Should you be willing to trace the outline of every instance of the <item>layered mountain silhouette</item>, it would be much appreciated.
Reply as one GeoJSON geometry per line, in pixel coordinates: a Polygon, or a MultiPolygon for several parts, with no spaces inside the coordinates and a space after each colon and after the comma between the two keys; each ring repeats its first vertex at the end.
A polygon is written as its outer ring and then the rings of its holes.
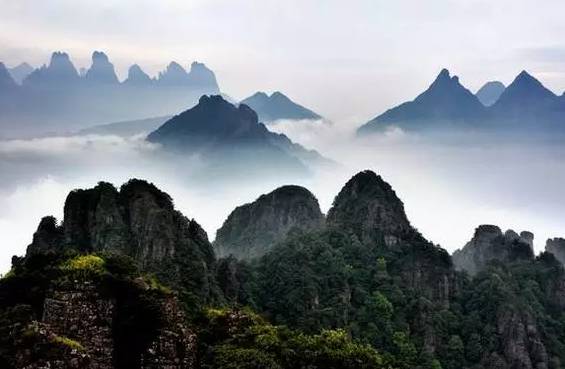
{"type": "Polygon", "coordinates": [[[476,94],[477,97],[482,104],[487,107],[493,105],[499,99],[500,95],[504,92],[505,88],[504,83],[497,81],[489,81],[479,89],[476,94]]]}
{"type": "Polygon", "coordinates": [[[271,94],[270,96],[263,92],[258,92],[241,101],[241,103],[250,106],[258,115],[260,120],[266,123],[281,119],[296,120],[308,119],[313,120],[321,119],[320,115],[298,104],[280,92],[277,91],[271,94]]]}
{"type": "Polygon", "coordinates": [[[220,95],[203,95],[197,105],[170,119],[147,137],[147,141],[160,144],[167,150],[192,155],[196,154],[206,160],[211,160],[226,167],[234,165],[244,165],[250,167],[257,165],[273,168],[284,168],[298,170],[303,170],[307,164],[327,161],[315,151],[306,150],[300,145],[294,143],[284,135],[271,132],[258,120],[258,116],[251,108],[244,104],[236,106],[228,102],[220,95]]]}
{"type": "Polygon", "coordinates": [[[410,130],[478,129],[497,130],[505,130],[510,128],[536,130],[543,132],[561,130],[565,129],[565,99],[556,95],[545,87],[536,79],[523,70],[508,87],[502,90],[502,86],[497,83],[485,85],[476,96],[460,84],[457,76],[451,77],[448,71],[444,68],[429,88],[412,101],[404,103],[383,113],[362,126],[357,131],[361,134],[384,129],[393,125],[410,130]]]}
{"type": "Polygon", "coordinates": [[[16,82],[17,83],[21,85],[23,81],[27,76],[33,72],[34,68],[30,65],[29,64],[24,62],[12,68],[8,69],[12,77],[16,82]]]}
{"type": "Polygon", "coordinates": [[[3,93],[7,93],[11,90],[13,90],[17,87],[16,83],[10,74],[8,70],[4,64],[0,62],[0,94],[3,93]]]}
{"type": "Polygon", "coordinates": [[[180,64],[173,62],[156,78],[152,78],[137,65],[130,67],[127,78],[121,83],[108,56],[99,50],[92,53],[92,62],[90,67],[79,73],[66,52],[53,52],[49,63],[34,70],[21,80],[21,86],[16,83],[16,88],[12,88],[10,93],[3,92],[0,101],[3,113],[0,117],[0,126],[4,136],[11,137],[38,135],[49,133],[66,133],[102,123],[133,120],[170,115],[196,103],[202,94],[219,94],[219,87],[214,73],[203,64],[195,61],[187,72],[180,64]]]}

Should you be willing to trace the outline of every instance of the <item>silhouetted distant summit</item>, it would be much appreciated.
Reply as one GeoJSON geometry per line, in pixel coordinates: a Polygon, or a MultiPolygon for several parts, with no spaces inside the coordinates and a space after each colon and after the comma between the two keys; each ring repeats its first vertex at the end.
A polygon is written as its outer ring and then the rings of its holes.
{"type": "Polygon", "coordinates": [[[509,119],[528,119],[545,120],[558,103],[558,97],[535,78],[525,71],[522,71],[501,95],[497,102],[493,106],[493,110],[498,118],[509,119]]]}
{"type": "Polygon", "coordinates": [[[68,54],[64,52],[53,52],[50,62],[48,66],[44,65],[38,69],[34,70],[22,83],[27,86],[55,88],[62,85],[69,85],[78,83],[80,79],[79,75],[75,67],[71,61],[68,54]]]}
{"type": "Polygon", "coordinates": [[[188,74],[188,83],[192,86],[199,88],[206,88],[219,94],[219,89],[216,78],[214,73],[202,63],[197,62],[193,62],[191,65],[190,71],[188,74]]]}
{"type": "Polygon", "coordinates": [[[383,113],[367,123],[359,129],[360,133],[366,132],[392,125],[408,128],[416,128],[420,125],[434,123],[432,124],[459,123],[478,119],[484,116],[485,108],[474,94],[461,85],[457,76],[451,77],[448,69],[443,69],[429,88],[412,101],[404,103],[383,113]]]}
{"type": "Polygon", "coordinates": [[[98,51],[94,51],[92,55],[92,64],[89,70],[85,73],[85,80],[91,83],[106,84],[118,84],[119,82],[115,72],[113,64],[109,60],[106,54],[98,51]]]}
{"type": "Polygon", "coordinates": [[[247,165],[251,167],[258,163],[274,168],[281,165],[287,168],[303,170],[305,162],[324,159],[314,151],[309,151],[298,145],[291,142],[286,136],[270,132],[263,123],[259,123],[257,115],[251,108],[244,104],[237,106],[231,104],[218,95],[212,96],[202,96],[196,106],[174,117],[146,137],[148,141],[161,144],[165,149],[190,154],[199,154],[202,158],[213,159],[218,159],[247,165]]]}
{"type": "Polygon", "coordinates": [[[8,69],[12,77],[15,81],[17,83],[21,85],[23,81],[29,74],[33,72],[34,68],[30,65],[29,64],[24,62],[20,64],[15,67],[11,68],[8,69]]]}
{"type": "Polygon", "coordinates": [[[314,112],[296,103],[280,92],[276,91],[270,96],[263,92],[258,92],[251,96],[241,101],[241,103],[249,106],[257,112],[260,121],[265,122],[270,122],[281,119],[299,120],[304,119],[321,119],[321,116],[314,112]]]}
{"type": "Polygon", "coordinates": [[[159,84],[164,85],[175,86],[188,84],[189,79],[187,71],[178,63],[173,61],[172,60],[164,71],[160,72],[157,80],[159,84]]]}
{"type": "Polygon", "coordinates": [[[141,68],[139,65],[135,64],[128,69],[128,77],[123,83],[132,86],[139,86],[148,85],[152,83],[153,81],[141,68]]]}
{"type": "Polygon", "coordinates": [[[497,101],[503,92],[504,92],[505,88],[504,84],[498,81],[490,81],[484,85],[477,91],[476,95],[480,102],[486,107],[491,106],[497,101]]]}

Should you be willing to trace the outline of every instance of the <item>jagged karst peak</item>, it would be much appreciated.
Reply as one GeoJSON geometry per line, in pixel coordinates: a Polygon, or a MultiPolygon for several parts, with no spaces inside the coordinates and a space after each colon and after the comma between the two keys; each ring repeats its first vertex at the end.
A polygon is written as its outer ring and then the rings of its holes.
{"type": "Polygon", "coordinates": [[[492,106],[499,99],[501,95],[504,91],[506,87],[502,82],[498,81],[489,81],[482,86],[477,92],[476,95],[483,105],[487,107],[492,106]]]}
{"type": "Polygon", "coordinates": [[[545,247],[545,251],[550,253],[554,255],[556,259],[560,261],[564,266],[565,264],[565,238],[553,238],[551,239],[547,239],[545,247]]]}
{"type": "Polygon", "coordinates": [[[65,52],[57,51],[52,53],[49,64],[36,69],[25,78],[23,82],[24,85],[47,87],[51,89],[64,86],[75,85],[80,81],[80,77],[68,54],[65,52]]]}
{"type": "Polygon", "coordinates": [[[453,253],[453,261],[457,269],[467,271],[470,275],[474,275],[483,269],[491,262],[496,261],[504,263],[510,263],[519,260],[533,260],[534,256],[533,245],[534,234],[528,231],[524,231],[519,234],[512,230],[508,230],[503,233],[499,226],[492,225],[481,225],[476,228],[472,238],[462,249],[458,250],[453,253]]]}
{"type": "Polygon", "coordinates": [[[344,186],[334,200],[333,204],[327,215],[327,224],[334,227],[347,229],[352,231],[362,240],[369,240],[379,235],[384,237],[385,244],[392,246],[402,238],[415,232],[406,216],[403,203],[397,196],[392,187],[373,171],[365,170],[353,176],[344,186]]]}
{"type": "Polygon", "coordinates": [[[188,74],[188,83],[194,88],[210,91],[218,94],[220,92],[216,77],[213,71],[208,68],[204,63],[196,62],[196,61],[191,64],[190,70],[188,74]]]}
{"type": "Polygon", "coordinates": [[[85,79],[89,82],[100,84],[115,84],[119,83],[118,79],[115,72],[113,64],[109,60],[108,56],[104,52],[98,51],[94,51],[92,55],[92,65],[88,70],[85,75],[85,79]]]}
{"type": "Polygon", "coordinates": [[[178,63],[172,60],[167,66],[165,70],[159,73],[158,82],[165,85],[184,85],[188,83],[188,74],[186,70],[178,63]]]}
{"type": "Polygon", "coordinates": [[[267,123],[281,119],[296,120],[317,120],[322,119],[320,115],[298,104],[279,91],[273,92],[270,96],[264,92],[259,91],[241,101],[242,104],[248,105],[256,111],[261,121],[267,123]]]}
{"type": "Polygon", "coordinates": [[[318,201],[312,193],[304,187],[293,185],[281,186],[270,193],[262,195],[253,202],[240,206],[233,210],[218,231],[214,243],[214,247],[219,257],[232,255],[239,259],[251,259],[260,257],[270,251],[277,243],[281,241],[293,230],[309,231],[318,229],[324,224],[324,217],[320,209],[318,201]]]}
{"type": "Polygon", "coordinates": [[[128,68],[128,76],[124,83],[132,85],[146,85],[151,84],[153,80],[146,74],[138,64],[134,64],[128,68]]]}

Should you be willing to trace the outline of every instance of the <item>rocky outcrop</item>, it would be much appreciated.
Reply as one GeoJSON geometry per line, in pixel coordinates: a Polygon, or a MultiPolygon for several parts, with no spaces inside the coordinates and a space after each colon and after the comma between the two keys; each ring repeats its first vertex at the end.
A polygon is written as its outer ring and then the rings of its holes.
{"type": "Polygon", "coordinates": [[[159,85],[174,86],[179,86],[186,85],[189,79],[187,71],[178,63],[173,61],[168,64],[168,65],[164,71],[160,72],[157,81],[159,85]]]}
{"type": "Polygon", "coordinates": [[[63,86],[76,85],[80,80],[79,74],[70,59],[68,54],[64,52],[53,52],[49,65],[45,67],[45,65],[29,74],[23,81],[23,85],[33,87],[49,88],[50,89],[63,86]]]}
{"type": "Polygon", "coordinates": [[[32,243],[28,248],[28,254],[67,249],[72,249],[82,252],[114,252],[124,254],[133,258],[144,271],[157,273],[166,283],[176,286],[194,286],[194,292],[202,302],[211,301],[218,293],[213,274],[215,259],[212,247],[205,232],[196,221],[187,219],[175,209],[169,196],[151,184],[140,180],[129,180],[119,191],[110,184],[101,182],[95,188],[84,190],[75,190],[68,195],[64,209],[64,220],[60,226],[56,225],[54,218],[48,217],[42,220],[32,243]]]}
{"type": "Polygon", "coordinates": [[[153,81],[141,68],[139,65],[135,64],[128,69],[128,76],[124,83],[125,85],[132,86],[143,86],[151,84],[153,81]]]}
{"type": "Polygon", "coordinates": [[[561,263],[565,265],[565,239],[563,238],[555,238],[551,239],[548,239],[546,242],[545,251],[550,253],[554,255],[556,259],[560,261],[561,263]]]}
{"type": "Polygon", "coordinates": [[[85,75],[85,81],[96,84],[118,84],[119,82],[115,72],[113,64],[109,60],[106,54],[98,51],[94,51],[92,55],[92,64],[90,68],[85,75]]]}
{"type": "Polygon", "coordinates": [[[306,231],[318,229],[324,224],[324,218],[317,200],[311,192],[301,186],[283,186],[267,194],[261,196],[254,202],[240,206],[233,210],[217,233],[214,247],[218,256],[222,257],[232,255],[239,259],[250,259],[262,256],[276,245],[276,243],[284,239],[292,229],[306,231]]]}
{"type": "Polygon", "coordinates": [[[352,177],[345,185],[336,197],[327,216],[327,222],[328,226],[351,231],[362,241],[368,242],[378,237],[382,237],[387,246],[394,246],[401,239],[414,232],[406,216],[403,204],[390,185],[372,171],[363,171],[352,177]]]}
{"type": "Polygon", "coordinates": [[[205,64],[194,61],[191,65],[190,71],[189,71],[187,76],[187,80],[191,87],[212,93],[218,93],[220,92],[216,77],[213,71],[208,68],[205,64]]]}
{"type": "Polygon", "coordinates": [[[531,260],[534,258],[533,247],[533,234],[530,232],[523,232],[519,235],[510,229],[503,234],[499,227],[492,225],[481,225],[475,231],[473,238],[461,249],[454,252],[452,257],[454,264],[458,270],[466,270],[471,276],[482,270],[489,262],[496,261],[504,263],[508,263],[520,260],[531,260]]]}

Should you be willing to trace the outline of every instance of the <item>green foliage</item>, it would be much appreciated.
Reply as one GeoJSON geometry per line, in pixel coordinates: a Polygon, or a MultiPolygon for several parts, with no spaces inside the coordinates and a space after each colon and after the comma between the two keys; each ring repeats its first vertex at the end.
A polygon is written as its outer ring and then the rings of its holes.
{"type": "Polygon", "coordinates": [[[101,257],[92,254],[88,255],[79,255],[67,261],[61,266],[61,270],[71,278],[79,280],[87,280],[102,277],[106,273],[105,262],[101,257]]]}
{"type": "Polygon", "coordinates": [[[67,347],[70,349],[78,351],[84,351],[85,349],[83,345],[79,342],[75,340],[68,338],[68,337],[56,335],[52,337],[52,341],[57,344],[67,347]]]}

